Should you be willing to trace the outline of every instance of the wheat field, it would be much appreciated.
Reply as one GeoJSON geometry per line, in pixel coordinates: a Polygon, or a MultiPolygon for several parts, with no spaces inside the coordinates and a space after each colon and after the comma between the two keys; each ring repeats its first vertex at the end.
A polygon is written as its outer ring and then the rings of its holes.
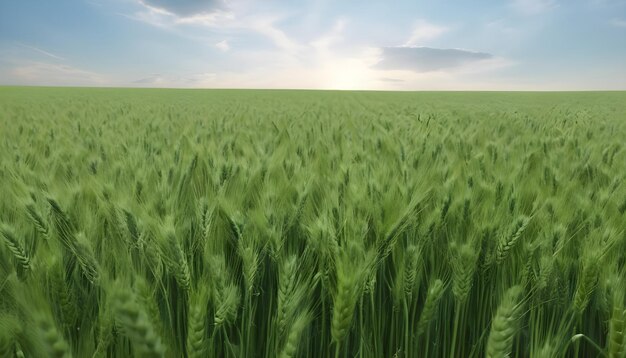
{"type": "Polygon", "coordinates": [[[158,90],[0,87],[0,357],[626,357],[626,92],[566,93],[417,93],[221,90],[158,90]]]}

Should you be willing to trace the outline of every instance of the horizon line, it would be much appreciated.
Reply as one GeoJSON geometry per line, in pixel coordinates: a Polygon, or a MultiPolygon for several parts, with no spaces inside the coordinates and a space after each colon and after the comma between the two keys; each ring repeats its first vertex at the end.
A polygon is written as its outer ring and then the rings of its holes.
{"type": "Polygon", "coordinates": [[[558,89],[527,89],[517,90],[513,89],[509,90],[469,89],[426,89],[404,90],[366,89],[301,88],[285,88],[225,87],[208,87],[204,88],[188,87],[156,87],[122,86],[64,85],[24,85],[0,84],[0,88],[15,88],[64,89],[108,89],[131,90],[179,90],[202,91],[307,91],[330,92],[367,92],[412,93],[419,92],[424,93],[429,92],[454,93],[458,93],[462,92],[467,93],[585,93],[594,92],[598,93],[603,92],[626,92],[626,88],[622,89],[574,89],[570,90],[558,89]]]}

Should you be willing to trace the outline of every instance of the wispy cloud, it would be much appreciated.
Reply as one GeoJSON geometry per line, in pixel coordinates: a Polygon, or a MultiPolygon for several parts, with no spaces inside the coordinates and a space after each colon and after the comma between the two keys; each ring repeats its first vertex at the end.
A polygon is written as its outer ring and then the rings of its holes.
{"type": "Polygon", "coordinates": [[[124,17],[128,19],[150,25],[165,30],[170,31],[187,38],[198,39],[200,36],[181,29],[184,25],[201,25],[210,28],[227,28],[226,24],[233,21],[233,14],[229,12],[217,11],[207,14],[200,14],[187,17],[181,17],[177,15],[158,8],[154,8],[141,3],[144,7],[140,10],[133,13],[117,13],[117,15],[124,17]]]}
{"type": "Polygon", "coordinates": [[[217,76],[213,73],[194,73],[190,74],[184,75],[160,74],[153,74],[133,81],[129,84],[134,87],[153,87],[176,88],[185,88],[190,87],[194,88],[211,87],[215,87],[216,85],[215,80],[217,76]]]}
{"type": "Polygon", "coordinates": [[[471,51],[458,49],[444,49],[424,47],[387,47],[382,49],[381,59],[375,66],[375,68],[387,70],[406,70],[420,73],[452,69],[476,62],[492,59],[494,56],[488,53],[471,51]]]}
{"type": "Polygon", "coordinates": [[[511,25],[509,21],[505,18],[501,18],[485,23],[484,25],[484,29],[489,32],[507,36],[519,34],[520,30],[511,25]]]}
{"type": "Polygon", "coordinates": [[[534,15],[548,11],[558,7],[559,5],[557,0],[513,0],[511,4],[512,4],[513,8],[519,12],[526,15],[534,15]]]}
{"type": "Polygon", "coordinates": [[[34,46],[29,45],[22,43],[16,43],[20,46],[24,48],[29,49],[33,51],[51,58],[58,60],[65,60],[64,58],[47,51],[44,50],[34,46]]]}
{"type": "Polygon", "coordinates": [[[32,85],[106,85],[110,84],[110,79],[106,76],[90,71],[68,65],[44,62],[33,61],[31,62],[26,62],[16,66],[10,70],[10,74],[18,83],[32,85]]]}
{"type": "Polygon", "coordinates": [[[214,86],[214,83],[217,77],[218,76],[214,73],[205,72],[207,73],[199,73],[193,74],[184,78],[184,81],[193,86],[199,87],[208,86],[214,86]]]}
{"type": "Polygon", "coordinates": [[[413,31],[411,35],[404,45],[405,46],[418,46],[423,45],[427,42],[434,39],[439,37],[444,34],[450,30],[448,27],[434,24],[425,20],[418,20],[415,25],[413,31]]]}
{"type": "Polygon", "coordinates": [[[254,16],[248,16],[240,21],[235,22],[234,25],[243,29],[251,30],[268,38],[278,47],[285,50],[294,51],[302,48],[301,44],[293,39],[284,31],[275,24],[282,19],[280,16],[264,15],[256,15],[254,16]]]}
{"type": "Polygon", "coordinates": [[[228,41],[227,40],[223,40],[215,44],[215,47],[222,51],[222,52],[226,52],[230,50],[230,46],[228,41]]]}
{"type": "Polygon", "coordinates": [[[150,85],[162,83],[163,82],[163,78],[161,74],[153,74],[153,75],[132,81],[132,83],[137,84],[150,84],[150,85]]]}

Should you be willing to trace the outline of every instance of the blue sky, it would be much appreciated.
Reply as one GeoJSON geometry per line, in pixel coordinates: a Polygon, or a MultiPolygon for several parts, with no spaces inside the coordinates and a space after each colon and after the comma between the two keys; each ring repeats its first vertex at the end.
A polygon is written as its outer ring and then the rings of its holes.
{"type": "Polygon", "coordinates": [[[186,0],[5,0],[0,2],[0,84],[39,85],[219,88],[285,88],[403,90],[549,90],[626,89],[626,0],[546,0],[378,1],[186,0]]]}

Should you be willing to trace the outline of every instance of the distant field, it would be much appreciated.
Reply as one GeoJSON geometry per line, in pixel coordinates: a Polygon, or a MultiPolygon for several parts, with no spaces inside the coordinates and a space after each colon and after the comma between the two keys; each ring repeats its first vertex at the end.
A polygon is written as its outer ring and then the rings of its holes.
{"type": "Polygon", "coordinates": [[[626,92],[555,93],[367,92],[38,88],[0,87],[0,357],[21,357],[486,357],[626,357],[626,92]]]}

